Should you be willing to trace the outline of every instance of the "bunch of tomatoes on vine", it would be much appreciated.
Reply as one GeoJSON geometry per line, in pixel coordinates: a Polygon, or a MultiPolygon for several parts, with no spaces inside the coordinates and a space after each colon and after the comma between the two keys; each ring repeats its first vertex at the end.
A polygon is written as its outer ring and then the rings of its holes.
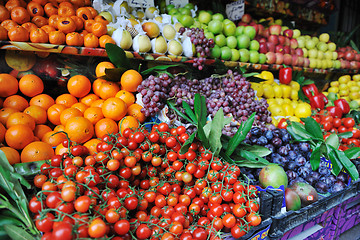
{"type": "Polygon", "coordinates": [[[149,131],[143,126],[133,129],[126,128],[122,133],[104,135],[97,147],[97,153],[90,155],[88,149],[81,145],[77,145],[67,140],[62,143],[70,150],[62,155],[56,155],[48,162],[41,165],[41,173],[36,175],[33,182],[37,190],[29,203],[30,210],[33,214],[36,226],[42,233],[42,239],[60,240],[88,238],[121,240],[132,239],[155,239],[166,240],[179,239],[183,240],[194,239],[202,240],[211,239],[221,239],[222,234],[230,233],[235,239],[245,235],[251,227],[259,225],[261,221],[255,186],[247,184],[240,180],[241,173],[238,166],[227,163],[215,156],[198,142],[193,142],[183,155],[180,150],[189,137],[184,126],[171,128],[165,123],[159,123],[149,131]]]}

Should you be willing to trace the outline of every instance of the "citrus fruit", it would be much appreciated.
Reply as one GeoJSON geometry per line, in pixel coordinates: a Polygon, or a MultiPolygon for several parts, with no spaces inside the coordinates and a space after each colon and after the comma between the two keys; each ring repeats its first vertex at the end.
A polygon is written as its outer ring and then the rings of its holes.
{"type": "Polygon", "coordinates": [[[47,143],[39,141],[34,141],[36,142],[33,142],[28,145],[22,150],[20,158],[21,158],[21,162],[31,162],[38,161],[47,160],[51,159],[54,155],[54,151],[51,145],[47,143]]]}
{"type": "Polygon", "coordinates": [[[1,147],[0,150],[3,151],[7,159],[11,165],[13,165],[17,163],[20,163],[20,155],[18,151],[13,148],[9,147],[1,147]]]}
{"type": "Polygon", "coordinates": [[[137,90],[138,85],[140,85],[142,81],[143,80],[141,74],[134,70],[127,70],[126,73],[125,71],[121,77],[121,85],[122,89],[131,92],[136,92],[137,90]]]}

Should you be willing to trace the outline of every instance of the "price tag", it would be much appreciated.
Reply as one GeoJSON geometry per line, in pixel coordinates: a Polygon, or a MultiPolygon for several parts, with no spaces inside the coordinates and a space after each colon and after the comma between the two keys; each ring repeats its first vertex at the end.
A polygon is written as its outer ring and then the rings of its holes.
{"type": "Polygon", "coordinates": [[[233,2],[226,5],[226,13],[229,19],[233,21],[240,20],[244,14],[245,10],[245,0],[238,0],[240,1],[233,2]]]}
{"type": "Polygon", "coordinates": [[[170,5],[171,4],[175,6],[175,8],[178,8],[183,7],[190,2],[188,1],[190,0],[166,0],[166,5],[170,5]]]}
{"type": "Polygon", "coordinates": [[[154,0],[129,0],[128,3],[128,5],[131,7],[135,7],[133,8],[138,7],[143,8],[154,7],[154,5],[155,7],[154,0]]]}

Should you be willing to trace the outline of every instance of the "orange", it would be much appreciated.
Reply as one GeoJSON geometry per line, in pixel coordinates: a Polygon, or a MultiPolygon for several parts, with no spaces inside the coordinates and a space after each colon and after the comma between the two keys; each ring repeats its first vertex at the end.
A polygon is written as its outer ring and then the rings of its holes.
{"type": "Polygon", "coordinates": [[[5,133],[6,129],[2,123],[0,123],[0,143],[4,143],[3,142],[5,138],[5,133]]]}
{"type": "Polygon", "coordinates": [[[16,7],[11,10],[11,19],[17,23],[19,24],[23,24],[23,23],[31,21],[30,20],[30,15],[27,10],[23,7],[16,7]]]}
{"type": "Polygon", "coordinates": [[[5,21],[1,22],[1,26],[3,27],[8,31],[12,28],[17,27],[15,26],[19,26],[16,22],[10,19],[6,19],[8,20],[3,20],[5,21]]]}
{"type": "Polygon", "coordinates": [[[95,36],[100,37],[106,34],[107,32],[107,27],[105,23],[101,22],[94,22],[91,27],[91,31],[95,36]]]}
{"type": "Polygon", "coordinates": [[[46,94],[41,94],[32,98],[29,103],[31,107],[32,106],[35,105],[44,108],[46,110],[51,106],[55,104],[55,100],[50,96],[46,94]]]}
{"type": "Polygon", "coordinates": [[[23,97],[19,95],[13,95],[8,97],[4,100],[3,107],[6,108],[12,108],[16,109],[20,111],[24,111],[29,105],[28,101],[23,97]]]}
{"type": "Polygon", "coordinates": [[[68,6],[61,6],[61,3],[60,6],[58,9],[58,15],[60,16],[67,17],[74,16],[76,12],[75,13],[75,9],[71,6],[72,7],[68,6]]]}
{"type": "Polygon", "coordinates": [[[76,31],[81,31],[83,28],[84,23],[82,19],[80,17],[76,16],[70,16],[74,21],[76,25],[76,31]]]}
{"type": "Polygon", "coordinates": [[[9,128],[7,130],[5,134],[5,140],[8,146],[14,148],[18,150],[23,149],[23,148],[34,140],[34,135],[32,129],[25,125],[19,124],[21,125],[16,125],[9,128]]]}
{"type": "Polygon", "coordinates": [[[66,34],[73,32],[76,30],[76,25],[73,19],[69,17],[60,17],[57,23],[57,27],[58,29],[66,34]]]}
{"type": "Polygon", "coordinates": [[[97,138],[102,138],[104,135],[109,134],[113,134],[118,133],[118,127],[117,123],[113,120],[108,118],[104,118],[100,120],[95,124],[95,134],[97,138]]]}
{"type": "Polygon", "coordinates": [[[57,155],[61,155],[65,153],[68,153],[68,148],[63,146],[62,143],[58,145],[57,145],[55,150],[55,154],[57,155]]]}
{"type": "Polygon", "coordinates": [[[54,127],[53,131],[58,132],[65,131],[65,127],[62,125],[58,125],[54,127]]]}
{"type": "Polygon", "coordinates": [[[45,133],[43,137],[42,136],[41,141],[49,144],[54,147],[55,147],[60,144],[65,140],[66,140],[66,135],[63,133],[58,133],[55,131],[51,131],[46,133],[45,133]]]}
{"type": "Polygon", "coordinates": [[[89,106],[95,101],[99,99],[99,97],[97,95],[93,94],[89,94],[85,96],[79,100],[80,102],[85,104],[85,105],[89,106]]]}
{"type": "Polygon", "coordinates": [[[7,9],[2,5],[0,5],[0,22],[1,22],[10,18],[10,13],[8,9],[7,9]]]}
{"type": "Polygon", "coordinates": [[[55,125],[59,125],[61,124],[60,120],[60,116],[61,112],[65,110],[67,107],[65,105],[59,104],[55,104],[53,105],[47,109],[47,112],[48,120],[55,125]]]}
{"type": "MultiPolygon", "coordinates": [[[[49,34],[49,41],[51,44],[50,39],[50,33],[54,31],[56,31],[56,30],[53,26],[47,25],[45,25],[40,28],[42,29],[49,34]]],[[[65,34],[63,35],[65,36],[65,34]]],[[[63,38],[65,39],[65,37],[63,38]]],[[[65,40],[63,41],[65,42],[65,40]]]]}
{"type": "Polygon", "coordinates": [[[105,82],[107,81],[104,79],[99,78],[95,80],[92,85],[92,89],[95,95],[96,94],[98,96],[100,95],[100,91],[101,85],[105,82]]]}
{"type": "Polygon", "coordinates": [[[73,107],[69,108],[68,108],[61,112],[60,117],[60,121],[63,126],[65,126],[67,121],[71,118],[76,117],[82,117],[83,115],[81,111],[75,108],[71,108],[73,107]]]}
{"type": "Polygon", "coordinates": [[[8,39],[8,35],[7,31],[4,27],[0,26],[0,39],[1,41],[6,40],[8,39]]]}
{"type": "Polygon", "coordinates": [[[22,0],[9,0],[11,1],[7,1],[7,3],[5,5],[6,8],[11,12],[14,8],[19,6],[24,7],[26,7],[26,3],[22,0]]]}
{"type": "Polygon", "coordinates": [[[25,28],[29,33],[33,30],[39,29],[38,28],[34,23],[30,22],[27,22],[21,25],[21,26],[25,28]]]}
{"type": "Polygon", "coordinates": [[[96,22],[92,19],[88,19],[90,20],[85,20],[84,23],[84,29],[88,32],[92,32],[92,25],[96,22]]]}
{"type": "Polygon", "coordinates": [[[134,129],[138,128],[139,124],[139,121],[135,118],[131,116],[126,116],[118,123],[119,127],[119,133],[120,131],[122,135],[124,131],[124,130],[128,128],[133,129],[134,129]]]}
{"type": "Polygon", "coordinates": [[[116,44],[114,39],[108,35],[104,35],[100,37],[99,40],[99,45],[101,48],[105,48],[107,42],[108,43],[116,44]]]}
{"type": "Polygon", "coordinates": [[[76,16],[81,18],[84,21],[91,19],[92,19],[92,15],[90,11],[90,10],[85,7],[81,7],[77,9],[76,12],[76,16]]]}
{"type": "Polygon", "coordinates": [[[39,3],[32,1],[27,4],[27,10],[31,17],[39,16],[43,16],[44,14],[44,10],[40,3],[39,3]]]}
{"type": "Polygon", "coordinates": [[[83,117],[75,117],[68,120],[65,126],[65,131],[70,139],[70,140],[74,141],[78,143],[83,143],[91,139],[94,134],[94,128],[90,121],[87,119],[83,117]]]}
{"type": "Polygon", "coordinates": [[[7,128],[9,128],[16,125],[22,124],[27,126],[33,130],[35,129],[35,120],[29,115],[25,113],[20,112],[16,112],[12,114],[11,114],[7,120],[6,125],[7,128]]]}
{"type": "Polygon", "coordinates": [[[111,97],[113,98],[108,98],[104,103],[102,107],[102,111],[104,115],[104,117],[112,119],[116,121],[118,121],[123,118],[126,114],[127,110],[127,107],[125,102],[119,98],[111,97]]]}
{"type": "Polygon", "coordinates": [[[106,18],[100,15],[98,15],[93,19],[97,22],[100,22],[105,24],[106,25],[110,24],[108,23],[110,22],[106,20],[106,18]]]}
{"type": "Polygon", "coordinates": [[[137,87],[141,84],[142,80],[143,80],[141,74],[134,70],[127,70],[126,73],[125,71],[121,77],[121,85],[122,89],[126,90],[130,92],[135,92],[137,91],[137,87]]]}
{"type": "Polygon", "coordinates": [[[134,104],[135,100],[135,96],[130,92],[125,90],[121,90],[114,96],[121,99],[126,103],[127,107],[132,106],[130,105],[134,104]]]}
{"type": "Polygon", "coordinates": [[[30,41],[34,43],[48,43],[49,39],[49,37],[48,35],[43,29],[39,28],[31,31],[30,32],[30,41]]]}
{"type": "Polygon", "coordinates": [[[58,26],[57,25],[59,21],[60,17],[61,16],[55,15],[53,15],[49,17],[48,22],[49,26],[53,27],[54,29],[58,29],[58,26]]]}
{"type": "Polygon", "coordinates": [[[31,22],[35,24],[36,26],[40,28],[44,26],[48,25],[49,21],[48,23],[48,19],[42,16],[36,16],[32,18],[31,22]]]}
{"type": "Polygon", "coordinates": [[[84,143],[83,146],[87,147],[89,151],[89,154],[92,155],[97,153],[97,146],[99,142],[100,144],[101,140],[97,139],[90,139],[90,140],[84,143]]]}
{"type": "Polygon", "coordinates": [[[6,122],[10,115],[16,112],[19,112],[19,110],[12,108],[2,108],[0,111],[0,123],[4,125],[5,127],[6,123],[6,122]]]}
{"type": "Polygon", "coordinates": [[[76,32],[73,32],[66,34],[66,44],[70,46],[82,46],[84,42],[84,41],[83,37],[78,33],[76,32]]]}
{"type": "Polygon", "coordinates": [[[24,111],[24,113],[29,115],[34,119],[36,124],[42,124],[46,123],[47,119],[47,114],[46,110],[39,106],[38,106],[35,105],[27,107],[24,111]]]}
{"type": "Polygon", "coordinates": [[[61,94],[63,95],[58,96],[55,101],[56,104],[62,104],[67,107],[69,108],[70,107],[74,104],[78,102],[78,101],[73,95],[69,94],[61,94]]]}
{"type": "Polygon", "coordinates": [[[16,94],[18,90],[18,80],[14,77],[9,74],[3,73],[1,74],[0,75],[0,97],[8,97],[8,96],[16,94]]]}
{"type": "MultiPolygon", "coordinates": [[[[25,95],[29,97],[33,97],[37,95],[42,93],[44,89],[44,85],[42,80],[37,76],[33,74],[26,74],[28,75],[24,75],[19,81],[19,90],[25,95]]],[[[37,29],[45,34],[44,30],[40,29],[37,29]]]]}
{"type": "Polygon", "coordinates": [[[29,41],[29,32],[23,27],[19,26],[15,26],[8,30],[8,37],[10,40],[10,41],[27,42],[29,41]]]}
{"type": "Polygon", "coordinates": [[[95,73],[97,78],[98,76],[98,78],[105,75],[105,70],[111,68],[109,69],[114,68],[116,67],[110,62],[104,61],[102,62],[101,62],[96,66],[95,73]]]}
{"type": "Polygon", "coordinates": [[[112,97],[115,97],[116,93],[121,90],[118,84],[114,82],[106,81],[100,85],[99,94],[99,95],[102,99],[106,99],[105,100],[112,97]]]}
{"type": "Polygon", "coordinates": [[[9,147],[1,147],[0,150],[3,151],[7,159],[11,165],[13,165],[19,163],[20,163],[20,155],[18,151],[13,148],[9,147]]]}
{"type": "Polygon", "coordinates": [[[45,13],[49,18],[53,15],[57,15],[58,11],[58,7],[54,4],[50,2],[46,4],[45,3],[44,9],[45,13]]]}
{"type": "Polygon", "coordinates": [[[81,75],[76,75],[72,77],[71,77],[68,82],[67,84],[67,88],[70,94],[76,97],[80,98],[85,96],[90,92],[91,88],[91,83],[89,79],[85,76],[81,75]]]}
{"type": "Polygon", "coordinates": [[[51,31],[49,34],[48,32],[49,36],[49,43],[59,45],[63,45],[65,42],[65,38],[66,38],[64,33],[60,31],[51,31]]]}
{"type": "Polygon", "coordinates": [[[33,0],[33,2],[36,2],[42,5],[43,6],[47,4],[49,2],[46,0],[33,0]]]}
{"type": "Polygon", "coordinates": [[[79,102],[74,104],[70,107],[72,108],[76,108],[77,109],[82,113],[86,112],[85,111],[88,107],[88,106],[81,102],[79,102]]]}
{"type": "Polygon", "coordinates": [[[62,1],[58,1],[59,3],[58,7],[60,8],[65,6],[68,7],[74,8],[74,7],[70,2],[65,0],[66,1],[60,0],[62,1]]]}
{"type": "Polygon", "coordinates": [[[135,103],[136,104],[133,104],[129,107],[128,107],[127,111],[127,115],[132,116],[136,118],[141,123],[145,122],[146,118],[144,114],[141,111],[142,108],[144,108],[140,105],[135,103]]]}
{"type": "Polygon", "coordinates": [[[84,117],[86,118],[94,125],[100,120],[104,118],[104,116],[100,107],[90,107],[86,109],[84,113],[84,117]]]}
{"type": "Polygon", "coordinates": [[[89,6],[85,8],[89,9],[92,15],[92,18],[95,18],[98,14],[98,13],[93,7],[89,7],[89,6]]]}
{"type": "Polygon", "coordinates": [[[74,6],[78,8],[79,7],[83,7],[85,4],[85,0],[70,0],[70,1],[74,6]]]}
{"type": "Polygon", "coordinates": [[[85,38],[83,37],[89,33],[89,32],[84,29],[84,31],[83,29],[80,33],[80,36],[82,36],[82,38],[85,38]]]}
{"type": "Polygon", "coordinates": [[[99,45],[99,40],[97,36],[96,37],[93,33],[89,33],[84,36],[84,46],[86,47],[93,48],[97,48],[99,45]]]}
{"type": "Polygon", "coordinates": [[[90,107],[97,107],[102,108],[103,104],[105,100],[101,99],[94,101],[91,105],[90,107]]]}
{"type": "Polygon", "coordinates": [[[54,151],[51,145],[40,141],[36,141],[31,143],[24,148],[21,153],[21,162],[33,162],[38,161],[47,160],[51,159],[54,155],[54,151]]]}
{"type": "Polygon", "coordinates": [[[34,131],[33,131],[35,136],[40,139],[42,139],[44,135],[48,132],[51,132],[52,131],[50,127],[46,125],[40,124],[41,125],[36,125],[34,131]]]}

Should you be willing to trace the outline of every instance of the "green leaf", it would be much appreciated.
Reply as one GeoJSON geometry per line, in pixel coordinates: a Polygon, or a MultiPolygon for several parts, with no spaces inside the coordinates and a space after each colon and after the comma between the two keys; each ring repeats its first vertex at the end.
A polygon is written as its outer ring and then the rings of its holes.
{"type": "Polygon", "coordinates": [[[331,146],[335,149],[337,149],[338,148],[340,144],[339,142],[339,138],[337,134],[335,133],[331,134],[326,140],[325,143],[331,146]]]}
{"type": "Polygon", "coordinates": [[[356,32],[359,30],[360,26],[360,25],[356,25],[358,26],[354,27],[352,31],[346,35],[346,37],[343,42],[345,42],[343,43],[347,45],[349,44],[351,39],[355,33],[356,32]]]}
{"type": "Polygon", "coordinates": [[[183,101],[182,102],[182,107],[184,108],[185,112],[190,118],[193,122],[197,123],[197,120],[195,115],[190,106],[187,102],[183,101]]]}
{"type": "Polygon", "coordinates": [[[165,70],[172,67],[176,67],[180,65],[178,64],[173,64],[171,65],[161,65],[155,66],[151,68],[149,68],[141,72],[141,75],[147,75],[153,72],[156,72],[165,70]]]}
{"type": "Polygon", "coordinates": [[[236,162],[236,165],[240,167],[255,168],[262,168],[268,165],[269,164],[267,164],[260,162],[255,162],[244,159],[242,160],[240,160],[236,162]]]}
{"type": "Polygon", "coordinates": [[[206,149],[209,149],[210,147],[210,145],[208,139],[205,134],[203,126],[201,122],[198,122],[197,131],[197,137],[201,142],[206,149]]]}
{"type": "Polygon", "coordinates": [[[360,157],[360,147],[352,147],[354,148],[350,148],[344,151],[345,155],[350,159],[355,159],[360,157]]]}
{"type": "Polygon", "coordinates": [[[309,134],[311,134],[314,138],[318,139],[323,140],[323,135],[319,124],[311,117],[308,117],[303,120],[305,124],[305,128],[309,134]]]}
{"type": "Polygon", "coordinates": [[[193,142],[197,133],[197,131],[196,131],[192,133],[181,148],[180,150],[180,154],[182,154],[186,153],[193,142]]]}
{"type": "Polygon", "coordinates": [[[224,151],[221,151],[220,154],[221,157],[226,161],[231,164],[234,164],[233,158],[232,160],[228,155],[226,155],[224,151]]]}
{"type": "Polygon", "coordinates": [[[221,107],[216,113],[212,121],[211,128],[208,139],[209,139],[210,148],[215,155],[218,155],[222,147],[221,140],[222,131],[224,124],[223,125],[224,119],[224,115],[223,110],[221,107]]]}
{"type": "Polygon", "coordinates": [[[111,43],[106,43],[105,47],[106,51],[107,54],[111,62],[118,68],[132,69],[131,68],[129,61],[126,56],[125,51],[116,45],[111,43]]]}
{"type": "Polygon", "coordinates": [[[313,149],[312,153],[310,157],[310,161],[311,165],[313,171],[315,171],[319,168],[320,162],[321,153],[320,148],[321,148],[321,144],[319,145],[314,149],[313,149]]]}
{"type": "Polygon", "coordinates": [[[3,225],[9,224],[14,225],[21,226],[22,224],[22,222],[17,219],[13,217],[5,216],[2,214],[1,213],[0,224],[0,228],[3,228],[3,225]]]}
{"type": "Polygon", "coordinates": [[[15,172],[16,172],[25,177],[33,176],[39,173],[40,173],[40,168],[43,163],[45,163],[45,161],[35,161],[37,162],[21,163],[13,165],[15,172]]]}
{"type": "Polygon", "coordinates": [[[358,48],[354,41],[352,40],[350,40],[350,46],[359,54],[360,53],[358,48]]]}
{"type": "Polygon", "coordinates": [[[15,172],[10,172],[11,177],[14,179],[18,180],[22,185],[28,189],[31,189],[31,186],[28,181],[26,181],[24,177],[19,174],[15,172]]]}
{"type": "MultiPolygon", "coordinates": [[[[251,72],[253,73],[245,73],[244,72],[243,77],[247,78],[252,77],[260,74],[256,72],[251,72]]],[[[259,78],[263,80],[265,79],[259,78]]]]}
{"type": "Polygon", "coordinates": [[[245,140],[246,136],[250,130],[252,126],[255,119],[255,113],[253,113],[246,121],[242,122],[238,130],[235,134],[230,140],[228,146],[226,150],[226,154],[229,156],[231,156],[231,155],[242,141],[245,140]]]}
{"type": "Polygon", "coordinates": [[[101,78],[107,80],[107,81],[118,82],[120,81],[122,74],[128,69],[121,67],[117,68],[109,68],[105,69],[105,75],[100,77],[101,78]]]}
{"type": "Polygon", "coordinates": [[[244,150],[248,151],[261,157],[263,157],[269,155],[271,152],[272,151],[267,148],[262,146],[256,145],[250,145],[240,144],[236,150],[236,151],[239,150],[239,151],[244,150]]]}
{"type": "Polygon", "coordinates": [[[206,100],[204,96],[202,96],[198,93],[196,93],[194,99],[194,106],[195,116],[196,114],[198,125],[200,122],[202,126],[205,126],[206,122],[207,115],[206,100]]]}
{"type": "Polygon", "coordinates": [[[169,107],[170,108],[176,112],[177,114],[178,115],[183,118],[190,123],[194,125],[196,125],[195,122],[194,122],[184,114],[177,109],[174,104],[174,103],[168,100],[167,99],[167,104],[169,107]]]}
{"type": "Polygon", "coordinates": [[[335,150],[336,154],[340,160],[342,164],[346,171],[352,179],[352,180],[356,181],[359,177],[359,173],[356,167],[350,160],[343,151],[335,150]]]}
{"type": "MultiPolygon", "coordinates": [[[[246,77],[246,80],[250,82],[259,83],[266,81],[265,79],[250,75],[251,76],[246,77]]],[[[258,75],[258,73],[250,73],[248,74],[253,74],[258,75]]],[[[244,76],[247,74],[242,75],[244,76]]]]}
{"type": "Polygon", "coordinates": [[[338,134],[337,133],[338,137],[343,138],[350,138],[354,135],[353,134],[352,132],[342,132],[344,133],[339,133],[338,134]]]}
{"type": "Polygon", "coordinates": [[[267,160],[251,152],[244,150],[243,149],[240,153],[240,156],[250,161],[257,162],[257,163],[260,162],[260,163],[268,165],[270,163],[267,160]]]}
{"type": "Polygon", "coordinates": [[[4,229],[8,235],[9,235],[12,240],[32,240],[35,238],[23,229],[19,227],[12,225],[4,225],[4,229]]]}
{"type": "Polygon", "coordinates": [[[337,176],[341,171],[343,168],[343,166],[335,151],[331,146],[327,145],[328,151],[328,156],[332,164],[332,170],[334,174],[335,175],[337,176]]]}
{"type": "Polygon", "coordinates": [[[312,135],[308,133],[305,129],[305,128],[301,123],[295,122],[290,122],[288,125],[287,130],[294,139],[294,140],[299,141],[309,141],[313,139],[312,135]]]}

